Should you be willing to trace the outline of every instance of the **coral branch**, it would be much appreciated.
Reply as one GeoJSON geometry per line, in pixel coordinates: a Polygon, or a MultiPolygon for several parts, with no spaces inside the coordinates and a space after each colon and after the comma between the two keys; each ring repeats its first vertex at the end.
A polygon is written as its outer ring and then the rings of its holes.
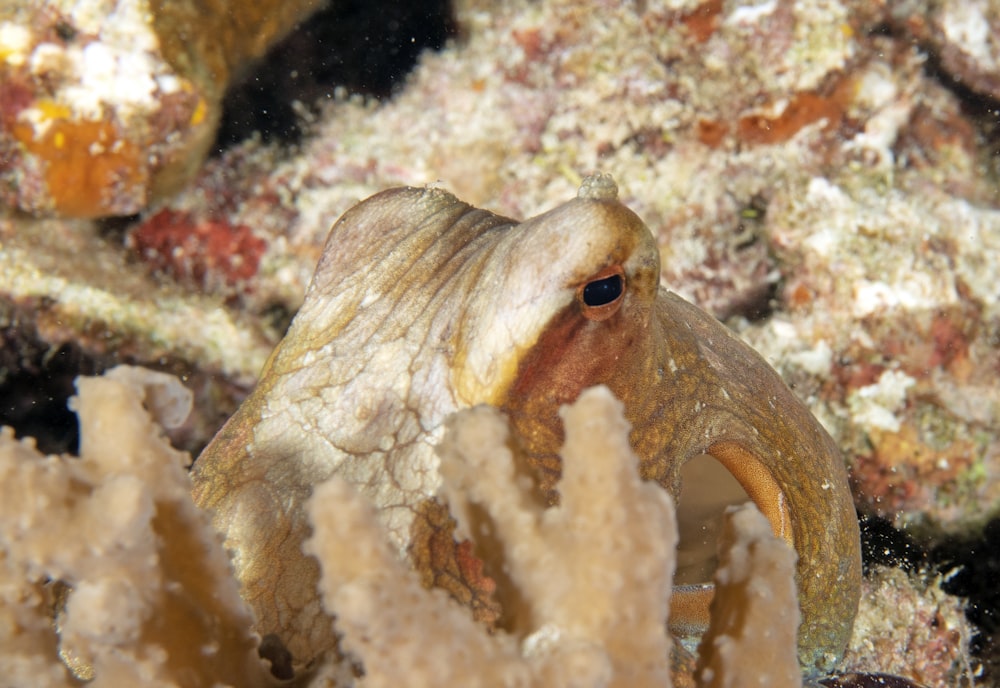
{"type": "Polygon", "coordinates": [[[441,450],[446,490],[467,530],[470,504],[486,509],[502,542],[510,576],[525,606],[513,623],[526,633],[490,635],[440,591],[425,591],[391,552],[370,508],[340,480],[318,487],[310,507],[316,533],[307,546],[320,560],[323,573],[321,587],[326,607],[336,614],[344,648],[363,662],[366,685],[444,685],[460,677],[464,686],[473,677],[484,685],[593,686],[670,686],[669,643],[665,628],[677,533],[670,498],[657,486],[641,482],[620,404],[605,387],[584,391],[577,403],[562,410],[567,433],[560,505],[546,510],[533,503],[529,485],[517,478],[504,420],[496,410],[480,406],[455,415],[441,450]]]}
{"type": "Polygon", "coordinates": [[[752,503],[727,509],[719,544],[720,564],[715,576],[716,590],[711,609],[711,624],[699,647],[698,682],[705,688],[722,688],[754,685],[791,687],[800,686],[802,681],[796,652],[796,634],[800,617],[794,577],[796,554],[790,547],[774,535],[768,522],[752,503]]]}
{"type": "Polygon", "coordinates": [[[190,394],[174,376],[122,365],[100,378],[79,378],[73,406],[81,420],[81,457],[41,456],[30,441],[16,441],[8,428],[0,432],[0,641],[4,686],[58,686],[70,684],[69,669],[77,678],[92,679],[92,686],[151,685],[264,685],[266,670],[256,656],[249,614],[243,604],[226,555],[207,518],[191,502],[186,471],[189,456],[170,447],[152,413],[161,424],[176,425],[186,417],[191,403],[190,394]]]}

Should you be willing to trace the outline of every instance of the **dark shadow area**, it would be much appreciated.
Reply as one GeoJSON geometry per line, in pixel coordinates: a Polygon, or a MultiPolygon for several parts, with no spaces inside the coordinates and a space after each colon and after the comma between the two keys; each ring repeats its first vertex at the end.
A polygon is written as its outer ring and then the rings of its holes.
{"type": "Polygon", "coordinates": [[[981,533],[975,537],[950,539],[932,550],[931,557],[937,569],[945,577],[942,587],[946,592],[968,599],[966,616],[980,631],[972,640],[972,653],[983,662],[985,674],[981,685],[995,685],[1000,676],[1000,612],[1000,519],[994,519],[987,524],[981,533]]]}
{"type": "Polygon", "coordinates": [[[863,570],[866,574],[874,567],[899,567],[910,573],[915,573],[929,568],[930,564],[926,548],[904,532],[894,527],[888,520],[874,516],[859,515],[861,535],[863,570]]]}
{"type": "Polygon", "coordinates": [[[998,641],[1000,637],[1000,526],[1000,519],[992,520],[979,535],[960,538],[949,538],[941,544],[928,547],[893,526],[884,518],[860,516],[863,562],[866,573],[874,566],[889,566],[898,567],[917,575],[941,575],[943,591],[967,600],[966,617],[974,626],[976,632],[969,645],[973,656],[983,663],[984,671],[981,685],[991,685],[1000,675],[1000,655],[998,641]]]}
{"type": "Polygon", "coordinates": [[[45,302],[16,305],[0,300],[0,426],[11,426],[17,438],[35,437],[37,449],[46,454],[78,454],[80,437],[77,416],[68,406],[69,399],[76,394],[75,381],[76,377],[98,375],[119,364],[140,365],[177,376],[193,394],[193,410],[186,423],[164,431],[174,447],[196,456],[249,392],[244,384],[230,381],[212,371],[199,370],[183,360],[161,355],[154,360],[142,360],[127,351],[135,351],[127,342],[120,348],[102,348],[100,344],[101,324],[94,323],[92,335],[99,341],[96,347],[71,342],[50,344],[36,326],[36,319],[59,316],[38,315],[47,309],[45,302]]]}
{"type": "Polygon", "coordinates": [[[51,347],[36,337],[33,326],[13,313],[4,313],[4,323],[0,330],[0,425],[13,426],[17,438],[35,437],[38,449],[46,454],[59,453],[77,453],[79,441],[77,417],[67,406],[68,398],[75,394],[74,381],[79,374],[93,375],[102,371],[112,364],[110,360],[102,361],[86,355],[79,347],[69,344],[51,347]]]}
{"type": "Polygon", "coordinates": [[[348,93],[381,98],[389,96],[403,81],[425,49],[438,50],[456,33],[451,4],[446,0],[417,0],[407,3],[334,0],[314,15],[271,51],[266,58],[229,91],[223,103],[223,115],[214,150],[218,152],[257,133],[264,141],[297,142],[302,134],[299,114],[292,105],[296,100],[311,111],[320,100],[332,98],[335,89],[342,88],[348,93]]]}
{"type": "Polygon", "coordinates": [[[962,113],[972,125],[977,133],[980,158],[989,174],[996,181],[1000,180],[1000,101],[972,89],[959,78],[944,69],[936,53],[929,50],[925,70],[928,75],[936,80],[955,95],[959,101],[962,113]]]}

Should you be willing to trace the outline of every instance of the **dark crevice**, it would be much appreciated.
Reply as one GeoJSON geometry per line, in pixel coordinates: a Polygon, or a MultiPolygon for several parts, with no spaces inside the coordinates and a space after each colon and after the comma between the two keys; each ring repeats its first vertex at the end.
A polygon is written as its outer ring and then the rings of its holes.
{"type": "Polygon", "coordinates": [[[300,115],[292,104],[297,101],[312,111],[321,100],[332,98],[336,89],[376,98],[388,97],[401,85],[423,51],[441,49],[456,30],[451,5],[447,0],[418,0],[409,3],[367,2],[360,0],[334,0],[301,25],[279,44],[250,72],[229,90],[223,104],[223,117],[217,136],[215,150],[220,151],[255,134],[265,141],[296,143],[303,134],[300,115]]]}
{"type": "Polygon", "coordinates": [[[924,66],[925,73],[955,95],[959,101],[965,114],[975,120],[980,120],[984,119],[996,123],[997,114],[1000,110],[1000,102],[989,96],[973,89],[963,82],[959,76],[949,72],[944,68],[938,55],[932,48],[926,48],[924,53],[928,56],[924,66]]]}
{"type": "Polygon", "coordinates": [[[908,572],[913,573],[927,569],[929,563],[927,549],[904,532],[894,527],[888,520],[875,516],[863,516],[859,517],[861,532],[863,566],[866,573],[877,566],[902,568],[908,572]]]}
{"type": "Polygon", "coordinates": [[[766,281],[755,284],[754,288],[745,290],[739,298],[735,298],[726,304],[726,308],[718,314],[718,318],[724,322],[737,317],[742,318],[751,323],[764,321],[774,313],[779,303],[779,292],[780,282],[766,281]]]}
{"type": "Polygon", "coordinates": [[[949,539],[932,550],[931,557],[944,579],[942,587],[948,593],[967,599],[966,617],[980,632],[972,639],[972,654],[984,664],[983,686],[1000,678],[1000,586],[996,585],[1000,578],[1000,519],[994,519],[988,523],[981,533],[968,537],[949,539]]]}
{"type": "Polygon", "coordinates": [[[39,450],[46,454],[59,453],[77,453],[79,441],[77,417],[67,406],[68,399],[75,393],[74,381],[78,374],[95,375],[114,364],[111,358],[105,360],[86,355],[79,347],[72,344],[54,346],[41,341],[35,334],[33,325],[16,315],[6,314],[0,332],[0,425],[12,426],[17,438],[34,437],[39,450]]]}
{"type": "MultiPolygon", "coordinates": [[[[769,199],[762,194],[755,194],[741,204],[737,221],[730,238],[730,259],[736,262],[741,261],[741,255],[750,255],[749,260],[756,261],[762,258],[758,252],[766,238],[765,220],[769,199]]],[[[751,323],[765,320],[772,315],[779,304],[779,292],[780,282],[763,275],[759,281],[735,294],[725,306],[716,313],[717,317],[724,321],[737,317],[742,318],[751,323]]],[[[776,263],[774,256],[769,254],[766,258],[768,264],[776,263]]]]}
{"type": "Polygon", "coordinates": [[[945,592],[967,600],[966,617],[977,631],[970,642],[970,654],[983,663],[986,679],[1000,677],[1000,655],[998,643],[1000,639],[1000,588],[996,585],[1000,577],[1000,519],[993,520],[978,534],[957,538],[951,537],[936,545],[926,545],[913,538],[884,519],[872,516],[860,516],[863,562],[866,573],[874,566],[896,567],[919,576],[940,575],[942,579],[941,587],[945,592]]]}
{"type": "Polygon", "coordinates": [[[1000,178],[1000,100],[976,90],[964,82],[960,76],[945,69],[940,56],[934,46],[921,40],[921,48],[927,59],[924,65],[924,73],[954,95],[958,101],[962,113],[974,127],[980,138],[979,146],[984,155],[993,162],[987,165],[992,174],[1000,178]]]}
{"type": "Polygon", "coordinates": [[[117,348],[95,350],[74,342],[48,342],[39,332],[34,320],[49,306],[43,302],[27,306],[19,306],[0,300],[0,426],[12,426],[16,438],[35,438],[37,449],[46,454],[79,454],[79,426],[76,414],[68,408],[69,399],[76,394],[75,381],[77,377],[98,375],[119,364],[140,365],[177,376],[193,394],[193,410],[187,421],[179,427],[165,430],[170,442],[177,448],[196,456],[249,392],[245,386],[209,371],[200,370],[179,358],[160,356],[153,360],[145,360],[123,353],[117,348]]]}
{"type": "Polygon", "coordinates": [[[102,218],[95,221],[96,230],[99,237],[108,242],[113,244],[120,245],[124,243],[126,234],[129,228],[138,223],[141,217],[138,213],[133,215],[117,216],[102,218]]]}

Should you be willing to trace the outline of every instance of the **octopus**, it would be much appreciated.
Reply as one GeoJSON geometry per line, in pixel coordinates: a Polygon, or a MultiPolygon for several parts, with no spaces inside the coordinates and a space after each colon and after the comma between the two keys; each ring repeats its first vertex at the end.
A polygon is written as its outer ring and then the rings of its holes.
{"type": "MultiPolygon", "coordinates": [[[[332,229],[302,307],[266,365],[257,387],[199,457],[193,471],[195,497],[224,535],[243,594],[254,611],[263,653],[286,676],[303,671],[337,646],[335,632],[316,591],[318,564],[301,550],[311,530],[303,507],[314,486],[337,475],[371,499],[398,555],[408,559],[427,584],[446,588],[486,624],[504,625],[504,596],[491,596],[466,577],[444,573],[476,569],[454,564],[470,557],[469,542],[456,543],[447,507],[438,496],[441,479],[435,450],[451,413],[483,403],[500,408],[509,420],[520,471],[531,478],[539,501],[557,504],[563,430],[558,410],[588,388],[603,383],[623,402],[641,476],[678,496],[683,464],[706,453],[724,466],[797,555],[796,578],[802,620],[798,635],[799,661],[808,676],[828,671],[842,657],[858,607],[861,577],[859,531],[842,457],[835,443],[764,359],[711,316],[660,285],[660,256],[656,240],[641,219],[618,200],[618,187],[608,175],[586,177],[575,199],[522,223],[470,206],[440,188],[396,188],[376,194],[347,211],[332,229]]],[[[674,634],[696,634],[707,627],[712,588],[707,584],[676,587],[671,600],[670,628],[674,634]]],[[[488,573],[498,574],[503,565],[481,554],[488,573]]]]}

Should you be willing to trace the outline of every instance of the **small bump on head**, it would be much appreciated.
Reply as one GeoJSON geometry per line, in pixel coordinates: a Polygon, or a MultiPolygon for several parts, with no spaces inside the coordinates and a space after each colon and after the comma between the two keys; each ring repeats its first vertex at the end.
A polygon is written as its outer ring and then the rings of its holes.
{"type": "Polygon", "coordinates": [[[578,191],[577,197],[581,199],[600,200],[616,200],[618,196],[618,188],[611,174],[595,173],[584,178],[578,191]]]}

